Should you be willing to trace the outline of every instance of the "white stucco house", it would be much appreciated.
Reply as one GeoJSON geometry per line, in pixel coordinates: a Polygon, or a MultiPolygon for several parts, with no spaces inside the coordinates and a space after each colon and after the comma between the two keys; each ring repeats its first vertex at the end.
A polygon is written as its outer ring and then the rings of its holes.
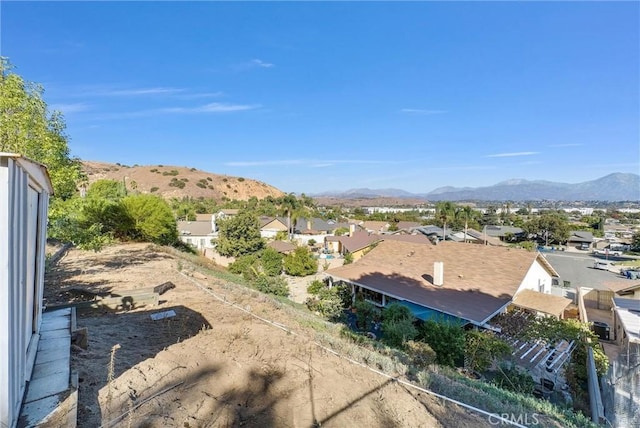
{"type": "Polygon", "coordinates": [[[16,154],[0,153],[0,427],[12,427],[16,425],[27,383],[31,377],[39,341],[42,318],[42,304],[44,281],[46,232],[49,197],[53,191],[51,182],[46,169],[43,165],[16,154]]]}

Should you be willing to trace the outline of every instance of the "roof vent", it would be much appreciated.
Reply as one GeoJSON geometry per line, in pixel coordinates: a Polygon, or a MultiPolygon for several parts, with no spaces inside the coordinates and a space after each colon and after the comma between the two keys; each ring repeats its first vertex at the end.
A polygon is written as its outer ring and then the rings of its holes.
{"type": "Polygon", "coordinates": [[[433,279],[433,284],[437,286],[441,286],[443,285],[444,273],[444,263],[442,262],[434,262],[433,279]]]}

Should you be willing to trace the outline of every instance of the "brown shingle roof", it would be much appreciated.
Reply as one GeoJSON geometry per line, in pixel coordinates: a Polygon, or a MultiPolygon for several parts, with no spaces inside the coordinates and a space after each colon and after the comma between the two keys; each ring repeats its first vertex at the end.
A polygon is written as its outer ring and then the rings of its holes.
{"type": "Polygon", "coordinates": [[[196,214],[196,221],[206,221],[211,222],[213,214],[196,214]]]}
{"type": "Polygon", "coordinates": [[[358,231],[349,236],[344,236],[339,238],[343,246],[347,251],[352,252],[359,250],[366,247],[379,240],[383,238],[379,235],[371,234],[365,231],[358,231]]]}
{"type": "Polygon", "coordinates": [[[435,245],[428,245],[396,241],[385,241],[380,243],[366,255],[354,263],[326,271],[336,278],[355,282],[378,291],[478,323],[484,323],[488,318],[507,304],[511,300],[533,263],[537,260],[553,275],[557,275],[538,253],[518,249],[446,242],[435,245]],[[434,262],[444,262],[444,283],[441,287],[433,285],[434,262]]]}
{"type": "Polygon", "coordinates": [[[528,309],[556,316],[561,317],[564,311],[572,302],[570,299],[564,297],[547,294],[527,289],[519,292],[514,298],[512,303],[517,306],[528,309]]]}
{"type": "Polygon", "coordinates": [[[294,244],[287,242],[277,240],[279,241],[272,241],[267,244],[267,246],[272,248],[281,253],[286,254],[292,251],[293,251],[297,248],[294,244]]]}

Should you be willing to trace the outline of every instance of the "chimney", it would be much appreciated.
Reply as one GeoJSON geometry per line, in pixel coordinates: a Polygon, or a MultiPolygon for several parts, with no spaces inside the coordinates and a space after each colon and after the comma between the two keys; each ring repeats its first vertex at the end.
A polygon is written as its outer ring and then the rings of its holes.
{"type": "Polygon", "coordinates": [[[356,230],[356,225],[353,223],[352,222],[349,226],[349,235],[350,237],[353,236],[353,235],[356,230]]]}
{"type": "Polygon", "coordinates": [[[444,263],[442,262],[434,262],[433,279],[433,284],[437,286],[441,286],[443,285],[444,275],[444,263]]]}
{"type": "Polygon", "coordinates": [[[312,230],[312,222],[309,218],[308,220],[307,218],[306,225],[307,230],[312,230]]]}

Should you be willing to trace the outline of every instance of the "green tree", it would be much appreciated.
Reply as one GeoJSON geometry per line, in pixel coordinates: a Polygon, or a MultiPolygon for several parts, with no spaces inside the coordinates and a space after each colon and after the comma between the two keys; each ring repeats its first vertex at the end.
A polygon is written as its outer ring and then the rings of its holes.
{"type": "Polygon", "coordinates": [[[21,154],[46,165],[53,185],[55,198],[67,199],[76,194],[76,187],[82,176],[79,160],[71,158],[65,131],[64,117],[58,112],[49,112],[46,104],[42,98],[43,90],[42,86],[25,81],[12,71],[12,66],[6,58],[0,58],[0,152],[9,152],[21,154]]]}
{"type": "Polygon", "coordinates": [[[294,252],[286,256],[284,260],[284,270],[288,275],[297,276],[305,276],[315,274],[318,269],[318,265],[317,261],[307,247],[299,247],[294,250],[294,252]]]}
{"type": "Polygon", "coordinates": [[[409,308],[397,303],[393,303],[385,307],[382,313],[382,326],[383,336],[382,340],[388,345],[393,347],[402,348],[407,341],[411,341],[417,336],[418,332],[413,323],[414,317],[409,308]]]}
{"type": "Polygon", "coordinates": [[[443,227],[443,240],[445,240],[447,235],[447,224],[455,220],[455,204],[449,201],[445,201],[436,203],[436,213],[435,211],[436,218],[443,227]]]}
{"type": "Polygon", "coordinates": [[[454,367],[457,363],[461,361],[464,354],[465,344],[465,338],[464,331],[459,325],[445,322],[439,322],[432,320],[427,320],[419,328],[418,335],[418,339],[430,345],[430,346],[436,354],[436,360],[438,364],[447,365],[454,367]]]}
{"type": "Polygon", "coordinates": [[[544,240],[545,245],[554,244],[560,244],[566,242],[569,237],[569,225],[565,216],[557,212],[546,212],[538,216],[533,217],[524,225],[524,229],[527,233],[536,235],[540,239],[544,240]]]}
{"type": "Polygon", "coordinates": [[[506,357],[511,354],[512,349],[507,343],[497,337],[493,333],[486,331],[482,331],[472,330],[466,333],[466,337],[465,356],[468,362],[467,368],[474,371],[482,372],[488,369],[495,360],[506,357]]]}
{"type": "Polygon", "coordinates": [[[274,249],[269,247],[268,247],[260,254],[260,260],[264,273],[269,276],[273,277],[278,276],[282,273],[283,269],[283,255],[274,249]]]}
{"type": "Polygon", "coordinates": [[[172,245],[176,243],[178,238],[176,221],[170,208],[166,201],[157,196],[148,194],[126,196],[121,202],[127,215],[131,220],[132,224],[132,228],[127,234],[131,239],[151,242],[163,245],[172,245]]]}
{"type": "Polygon", "coordinates": [[[219,222],[218,225],[219,233],[217,243],[217,251],[224,256],[231,256],[236,257],[257,252],[265,247],[265,243],[260,234],[260,221],[256,215],[242,210],[238,215],[229,218],[219,222]]]}
{"type": "Polygon", "coordinates": [[[115,201],[119,201],[127,195],[126,189],[123,183],[118,181],[105,179],[101,179],[96,181],[90,185],[87,194],[87,198],[104,199],[115,201]]]}

